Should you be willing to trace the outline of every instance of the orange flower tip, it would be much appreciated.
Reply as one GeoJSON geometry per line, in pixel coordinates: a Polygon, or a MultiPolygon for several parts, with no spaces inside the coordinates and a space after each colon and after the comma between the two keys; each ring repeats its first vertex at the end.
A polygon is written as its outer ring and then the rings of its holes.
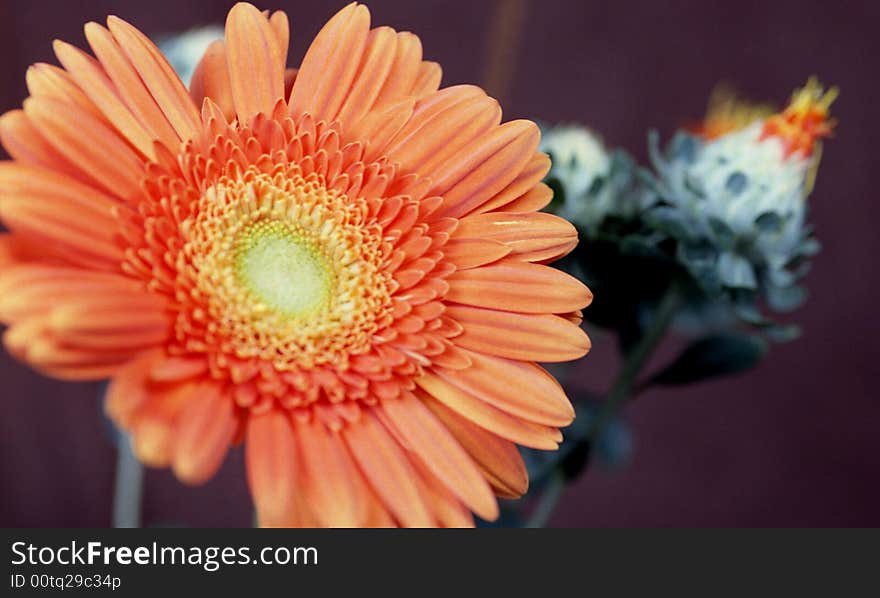
{"type": "Polygon", "coordinates": [[[93,21],[89,21],[83,26],[83,30],[87,40],[91,41],[98,35],[100,34],[100,30],[104,27],[98,23],[93,21]]]}
{"type": "Polygon", "coordinates": [[[588,306],[593,302],[594,296],[591,290],[585,285],[584,286],[586,303],[581,307],[581,309],[585,308],[588,306]]]}
{"type": "Polygon", "coordinates": [[[500,515],[500,508],[497,499],[493,499],[490,503],[484,506],[480,511],[476,513],[478,516],[486,521],[494,521],[498,519],[500,515]]]}
{"type": "Polygon", "coordinates": [[[213,470],[207,469],[195,458],[188,454],[182,454],[175,457],[172,464],[172,470],[178,479],[187,485],[192,486],[198,486],[207,482],[213,474],[213,470]]]}
{"type": "MultiPolygon", "coordinates": [[[[564,406],[564,412],[567,421],[560,427],[564,427],[570,425],[574,421],[576,417],[576,413],[572,403],[566,398],[563,400],[564,406]]],[[[559,443],[562,439],[562,434],[560,430],[559,435],[559,443]]]]}
{"type": "Polygon", "coordinates": [[[55,38],[52,42],[52,46],[53,50],[56,55],[62,54],[73,51],[76,51],[76,48],[67,42],[63,40],[55,38]]]}
{"type": "Polygon", "coordinates": [[[240,18],[246,15],[250,15],[255,14],[263,18],[266,18],[261,11],[251,3],[245,2],[237,2],[230,10],[227,16],[227,22],[237,18],[240,18]]]}
{"type": "Polygon", "coordinates": [[[830,107],[839,94],[839,89],[835,87],[825,90],[815,77],[811,77],[803,88],[795,90],[787,107],[781,112],[770,117],[764,122],[761,138],[775,138],[781,141],[786,157],[797,154],[805,158],[812,157],[817,143],[821,138],[830,137],[836,123],[829,118],[830,107]]]}
{"type": "Polygon", "coordinates": [[[169,433],[167,426],[157,422],[142,419],[137,422],[136,430],[133,434],[133,450],[138,459],[150,467],[163,467],[168,465],[169,459],[167,438],[169,433]]]}
{"type": "Polygon", "coordinates": [[[20,325],[8,328],[3,335],[3,344],[11,354],[17,357],[23,357],[27,351],[29,342],[32,335],[29,327],[20,325]]]}
{"type": "Polygon", "coordinates": [[[41,339],[30,339],[27,350],[28,359],[36,363],[45,363],[51,361],[56,354],[56,347],[51,343],[41,339]]]}

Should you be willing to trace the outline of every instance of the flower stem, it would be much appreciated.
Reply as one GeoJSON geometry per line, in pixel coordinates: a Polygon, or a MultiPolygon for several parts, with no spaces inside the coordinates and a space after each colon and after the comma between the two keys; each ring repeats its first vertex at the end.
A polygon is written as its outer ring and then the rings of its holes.
{"type": "Polygon", "coordinates": [[[627,354],[623,365],[597,415],[593,420],[586,437],[588,442],[595,444],[600,438],[609,422],[631,396],[639,374],[664,336],[683,299],[678,286],[674,282],[667,290],[654,312],[651,323],[637,344],[627,354]]]}
{"type": "Polygon", "coordinates": [[[120,434],[117,458],[113,506],[113,528],[138,528],[141,524],[141,508],[144,470],[142,465],[134,454],[130,436],[126,434],[120,434]]]}
{"type": "MultiPolygon", "coordinates": [[[[664,336],[682,301],[681,293],[677,284],[673,283],[665,293],[653,315],[650,325],[636,345],[627,354],[623,365],[598,413],[589,427],[584,441],[595,447],[610,421],[632,395],[638,376],[664,336]]],[[[557,506],[565,487],[565,475],[558,466],[552,473],[547,486],[526,526],[530,528],[545,526],[557,506]]]]}
{"type": "Polygon", "coordinates": [[[547,482],[547,486],[541,495],[535,508],[525,525],[526,528],[544,528],[549,521],[561,497],[565,487],[565,477],[562,471],[557,468],[551,475],[547,482]]]}
{"type": "Polygon", "coordinates": [[[527,21],[529,0],[496,0],[494,13],[490,21],[490,28],[486,34],[487,46],[486,44],[484,74],[482,80],[484,89],[493,97],[503,102],[509,90],[511,82],[514,80],[517,54],[521,44],[527,21]]]}

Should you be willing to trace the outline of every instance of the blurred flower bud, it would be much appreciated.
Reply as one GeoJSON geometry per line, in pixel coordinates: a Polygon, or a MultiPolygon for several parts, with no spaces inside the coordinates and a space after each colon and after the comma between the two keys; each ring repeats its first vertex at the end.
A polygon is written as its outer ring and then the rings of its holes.
{"type": "Polygon", "coordinates": [[[205,51],[213,41],[223,39],[224,30],[221,26],[212,25],[192,29],[176,35],[160,36],[157,41],[158,46],[185,84],[189,85],[194,69],[203,56],[205,51]]]}
{"type": "MultiPolygon", "coordinates": [[[[833,124],[828,117],[828,109],[837,94],[836,88],[825,92],[812,78],[804,88],[795,92],[789,105],[782,112],[758,119],[752,118],[722,133],[718,115],[711,116],[715,124],[702,130],[713,133],[707,137],[679,131],[663,153],[658,146],[656,136],[652,137],[652,158],[657,174],[648,176],[650,190],[643,199],[647,224],[678,241],[677,257],[707,289],[728,291],[736,300],[745,299],[744,312],[757,321],[755,302],[760,297],[765,298],[772,310],[783,311],[795,308],[803,301],[804,292],[796,283],[805,272],[807,258],[818,251],[818,245],[806,223],[807,202],[820,156],[819,140],[829,135],[833,124]]],[[[727,105],[725,109],[728,116],[748,114],[727,105]]]]}
{"type": "Polygon", "coordinates": [[[627,217],[633,213],[637,205],[634,197],[625,192],[632,182],[633,162],[623,151],[609,152],[599,137],[584,127],[566,125],[545,129],[541,149],[551,156],[552,166],[545,180],[554,189],[554,199],[551,210],[576,224],[589,235],[594,235],[605,219],[610,216],[627,217]]]}

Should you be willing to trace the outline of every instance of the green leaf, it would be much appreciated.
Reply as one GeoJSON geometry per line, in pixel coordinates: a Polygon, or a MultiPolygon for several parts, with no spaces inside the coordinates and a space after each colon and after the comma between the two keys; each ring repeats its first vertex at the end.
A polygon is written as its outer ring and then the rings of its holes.
{"type": "Polygon", "coordinates": [[[692,343],[669,365],[651,378],[648,384],[669,385],[678,385],[687,384],[715,377],[733,374],[749,370],[758,364],[767,353],[767,343],[760,338],[742,334],[724,333],[705,337],[692,343]]]}

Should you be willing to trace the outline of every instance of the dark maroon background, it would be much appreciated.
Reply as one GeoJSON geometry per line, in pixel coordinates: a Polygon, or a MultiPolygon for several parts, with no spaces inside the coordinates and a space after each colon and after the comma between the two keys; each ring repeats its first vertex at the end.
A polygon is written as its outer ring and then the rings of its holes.
{"type": "MultiPolygon", "coordinates": [[[[629,468],[615,473],[592,472],[567,491],[553,524],[568,526],[801,526],[880,525],[880,402],[878,398],[878,281],[873,266],[878,253],[878,185],[880,6],[877,2],[778,1],[694,2],[531,0],[519,50],[509,57],[516,62],[515,77],[503,103],[507,116],[585,122],[608,140],[643,155],[646,129],[656,126],[665,132],[702,114],[708,93],[718,79],[729,80],[752,98],[783,100],[812,73],[843,90],[833,110],[840,121],[835,140],[828,142],[812,204],[817,231],[824,247],[807,282],[813,296],[795,318],[806,330],[799,342],[774,347],[769,359],[753,373],[679,390],[651,392],[630,410],[637,435],[634,460],[629,468]]],[[[97,384],[72,385],[44,379],[2,354],[0,361],[0,524],[28,526],[108,526],[115,452],[98,417],[97,384]]],[[[25,95],[24,70],[33,61],[52,61],[50,42],[55,36],[82,45],[81,23],[115,12],[152,35],[223,20],[230,2],[160,0],[144,2],[0,0],[0,110],[17,107],[25,95]]],[[[428,57],[444,64],[444,83],[480,82],[494,2],[486,0],[375,0],[369,3],[375,22],[419,33],[428,57]]],[[[201,489],[184,488],[165,470],[148,473],[145,507],[145,524],[249,525],[250,513],[240,451],[235,451],[217,478],[201,489]]],[[[292,58],[298,62],[315,31],[344,1],[273,0],[292,17],[292,58]]],[[[601,389],[615,365],[613,343],[594,333],[595,346],[579,374],[601,389]]]]}

